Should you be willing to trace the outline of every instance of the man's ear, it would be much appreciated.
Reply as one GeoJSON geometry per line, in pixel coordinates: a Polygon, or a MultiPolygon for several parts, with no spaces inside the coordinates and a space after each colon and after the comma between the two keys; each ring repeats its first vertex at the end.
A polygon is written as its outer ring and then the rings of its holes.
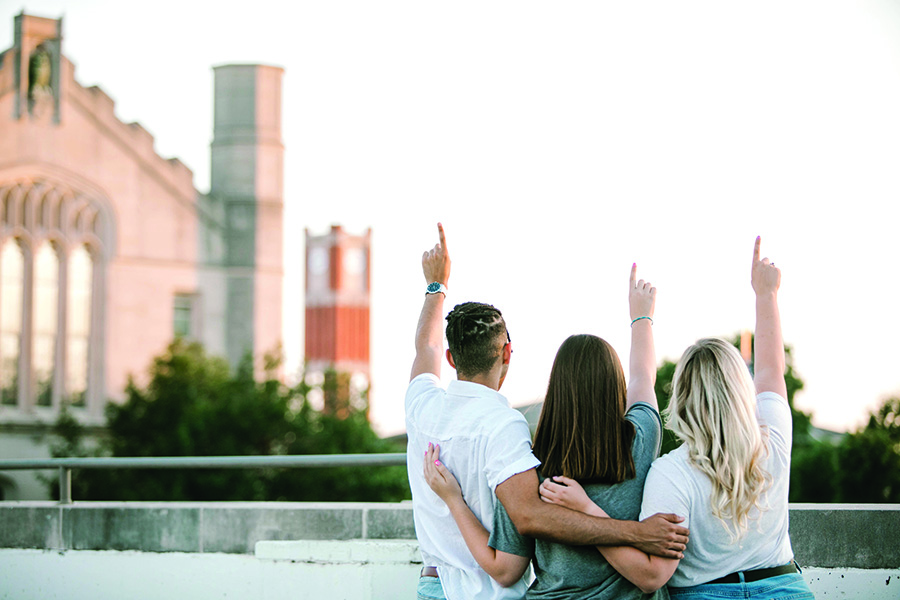
{"type": "Polygon", "coordinates": [[[508,365],[510,363],[512,351],[511,342],[504,345],[502,353],[502,364],[508,365]]]}
{"type": "Polygon", "coordinates": [[[446,351],[446,357],[449,364],[453,369],[456,369],[455,363],[453,357],[449,348],[446,351]]]}

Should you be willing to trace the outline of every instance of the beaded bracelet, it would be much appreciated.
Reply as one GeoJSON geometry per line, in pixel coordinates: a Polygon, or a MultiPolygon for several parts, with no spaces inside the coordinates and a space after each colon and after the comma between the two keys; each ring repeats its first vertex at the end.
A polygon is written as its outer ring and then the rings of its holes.
{"type": "Polygon", "coordinates": [[[652,326],[653,322],[653,320],[651,317],[647,316],[636,317],[631,323],[632,328],[634,324],[634,323],[640,320],[645,319],[649,320],[652,326]]]}

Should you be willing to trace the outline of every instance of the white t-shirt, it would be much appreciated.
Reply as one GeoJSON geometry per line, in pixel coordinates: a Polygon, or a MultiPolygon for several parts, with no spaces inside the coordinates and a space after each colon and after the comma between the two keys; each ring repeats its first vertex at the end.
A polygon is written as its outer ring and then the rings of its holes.
{"type": "Polygon", "coordinates": [[[702,584],[734,572],[771,567],[787,564],[794,558],[788,532],[788,493],[792,436],[792,420],[788,403],[779,395],[768,391],[757,395],[757,419],[767,438],[768,456],[763,466],[774,482],[759,502],[764,511],[751,510],[748,532],[733,543],[723,523],[712,514],[710,499],[712,485],[709,478],[689,463],[686,444],[653,462],[646,480],[640,520],[659,512],[677,514],[685,517],[684,526],[690,528],[690,539],[682,560],[668,584],[672,587],[688,587],[702,584]]]}
{"type": "Polygon", "coordinates": [[[523,580],[510,588],[503,588],[481,569],[469,551],[447,506],[426,484],[423,472],[423,459],[429,443],[440,444],[440,460],[457,478],[468,506],[490,533],[492,529],[496,486],[512,476],[536,467],[540,464],[531,451],[530,431],[523,415],[510,407],[505,397],[488,387],[476,383],[454,380],[445,391],[436,375],[425,373],[412,380],[407,391],[405,403],[408,441],[407,466],[413,501],[415,527],[424,565],[437,567],[442,587],[448,600],[520,599],[525,595],[527,573],[523,580]]]}

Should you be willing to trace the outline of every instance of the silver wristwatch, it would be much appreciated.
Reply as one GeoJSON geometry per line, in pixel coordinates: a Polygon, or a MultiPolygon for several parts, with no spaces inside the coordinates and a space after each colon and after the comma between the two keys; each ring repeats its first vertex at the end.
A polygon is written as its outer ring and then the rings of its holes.
{"type": "Polygon", "coordinates": [[[439,282],[432,282],[427,285],[426,290],[426,294],[433,294],[442,293],[446,298],[447,294],[447,287],[443,284],[439,282]]]}

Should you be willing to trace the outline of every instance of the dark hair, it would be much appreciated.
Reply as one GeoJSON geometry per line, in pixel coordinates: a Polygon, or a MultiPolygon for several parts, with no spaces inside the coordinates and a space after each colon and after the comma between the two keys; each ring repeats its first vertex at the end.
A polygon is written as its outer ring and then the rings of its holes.
{"type": "Polygon", "coordinates": [[[535,434],[533,452],[542,463],[540,470],[545,477],[561,475],[582,481],[600,483],[617,483],[636,477],[632,449],[635,433],[634,425],[625,419],[626,387],[622,366],[614,349],[604,339],[591,335],[573,335],[563,342],[555,358],[544,403],[535,434]]]}
{"type": "Polygon", "coordinates": [[[465,377],[470,377],[486,373],[492,369],[500,355],[503,346],[497,343],[498,338],[508,339],[505,322],[500,311],[491,305],[473,302],[466,302],[456,306],[446,317],[447,322],[446,333],[449,347],[458,375],[465,377]]]}

